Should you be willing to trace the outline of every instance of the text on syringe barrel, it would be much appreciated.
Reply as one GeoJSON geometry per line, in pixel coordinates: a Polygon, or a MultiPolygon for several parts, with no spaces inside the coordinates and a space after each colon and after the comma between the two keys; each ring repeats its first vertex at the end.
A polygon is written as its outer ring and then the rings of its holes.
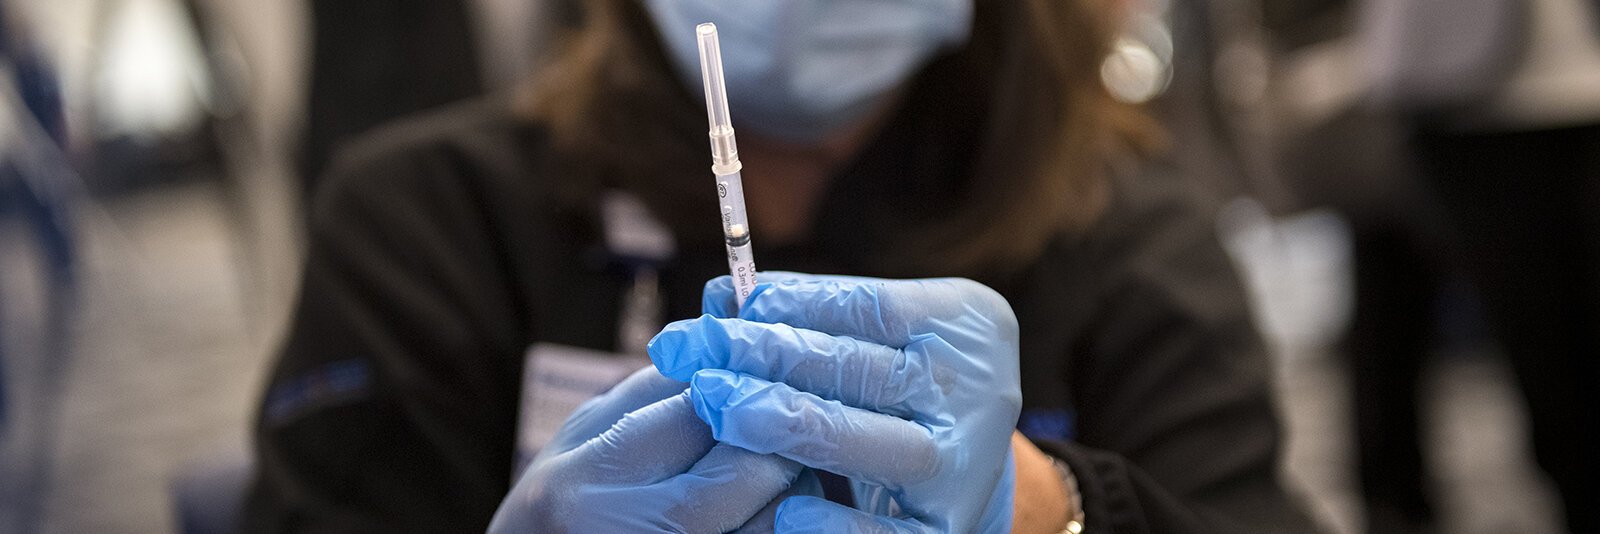
{"type": "Polygon", "coordinates": [[[716,176],[719,205],[724,235],[731,242],[737,239],[748,239],[750,231],[746,213],[740,173],[735,172],[729,174],[716,176]]]}
{"type": "Polygon", "coordinates": [[[732,246],[727,247],[729,268],[738,302],[741,307],[753,292],[756,284],[755,279],[756,268],[754,263],[750,245],[747,240],[745,245],[736,247],[732,246]]]}
{"type": "Polygon", "coordinates": [[[720,213],[731,275],[733,279],[735,291],[741,305],[753,291],[755,284],[755,268],[751,243],[751,233],[746,216],[742,186],[742,178],[737,171],[724,175],[720,174],[716,176],[720,213]]]}

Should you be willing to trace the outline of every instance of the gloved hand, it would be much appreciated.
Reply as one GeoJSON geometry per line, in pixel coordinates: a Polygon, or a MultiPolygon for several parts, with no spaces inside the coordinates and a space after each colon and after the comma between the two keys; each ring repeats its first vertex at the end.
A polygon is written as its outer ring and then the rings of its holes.
{"type": "Polygon", "coordinates": [[[713,441],[710,430],[694,413],[685,384],[665,378],[652,368],[643,368],[601,396],[582,405],[565,423],[550,443],[542,449],[501,504],[488,530],[489,534],[589,532],[675,532],[692,533],[771,532],[778,503],[791,495],[822,495],[816,477],[791,460],[753,452],[713,441]]]}
{"type": "Polygon", "coordinates": [[[986,286],[964,279],[894,280],[818,276],[768,272],[736,319],[731,281],[725,275],[706,284],[703,317],[669,324],[648,346],[653,363],[668,377],[689,381],[694,409],[718,441],[758,453],[772,453],[851,478],[858,510],[805,495],[787,500],[776,510],[778,532],[1010,532],[1015,478],[1009,441],[1019,413],[1018,329],[1007,301],[986,286]]]}

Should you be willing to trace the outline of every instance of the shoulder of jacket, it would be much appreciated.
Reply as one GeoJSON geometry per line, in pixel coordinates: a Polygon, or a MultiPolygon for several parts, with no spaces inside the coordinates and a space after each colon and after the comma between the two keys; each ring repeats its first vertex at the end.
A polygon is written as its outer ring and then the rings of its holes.
{"type": "Polygon", "coordinates": [[[450,105],[391,121],[339,145],[326,172],[316,182],[317,191],[307,192],[315,199],[324,196],[340,196],[362,191],[408,186],[485,187],[484,183],[458,183],[462,181],[502,179],[524,182],[535,164],[543,158],[549,146],[541,126],[516,116],[504,98],[483,97],[450,105]],[[406,183],[420,180],[459,182],[447,184],[406,183]]]}

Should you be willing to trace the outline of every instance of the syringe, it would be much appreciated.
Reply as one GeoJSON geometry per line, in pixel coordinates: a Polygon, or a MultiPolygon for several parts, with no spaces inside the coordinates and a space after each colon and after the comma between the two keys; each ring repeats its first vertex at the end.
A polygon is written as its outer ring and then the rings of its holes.
{"type": "Polygon", "coordinates": [[[741,169],[732,125],[729,115],[720,49],[716,26],[710,22],[699,24],[696,28],[710,129],[709,134],[713,159],[712,169],[716,180],[728,262],[738,304],[741,308],[756,286],[756,270],[752,253],[751,238],[742,186],[741,169]]]}

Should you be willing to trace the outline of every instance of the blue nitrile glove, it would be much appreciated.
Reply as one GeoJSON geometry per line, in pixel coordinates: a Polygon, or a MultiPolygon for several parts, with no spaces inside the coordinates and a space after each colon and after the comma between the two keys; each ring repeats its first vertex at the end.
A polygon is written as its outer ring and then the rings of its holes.
{"type": "Polygon", "coordinates": [[[648,346],[653,362],[668,377],[688,381],[696,413],[710,425],[716,440],[759,453],[772,453],[851,478],[859,511],[814,497],[790,498],[777,509],[778,532],[1010,532],[1015,478],[1009,442],[1020,410],[1017,323],[1008,303],[992,289],[964,279],[894,280],[818,276],[768,272],[736,320],[731,281],[725,276],[706,284],[704,317],[669,324],[648,346]]]}
{"type": "Polygon", "coordinates": [[[665,378],[652,368],[643,368],[604,394],[588,401],[569,417],[552,441],[542,449],[501,504],[488,530],[490,534],[590,532],[678,532],[682,533],[771,532],[778,503],[793,495],[822,495],[816,476],[792,461],[773,455],[759,454],[714,441],[709,428],[695,415],[684,383],[665,378]]]}

